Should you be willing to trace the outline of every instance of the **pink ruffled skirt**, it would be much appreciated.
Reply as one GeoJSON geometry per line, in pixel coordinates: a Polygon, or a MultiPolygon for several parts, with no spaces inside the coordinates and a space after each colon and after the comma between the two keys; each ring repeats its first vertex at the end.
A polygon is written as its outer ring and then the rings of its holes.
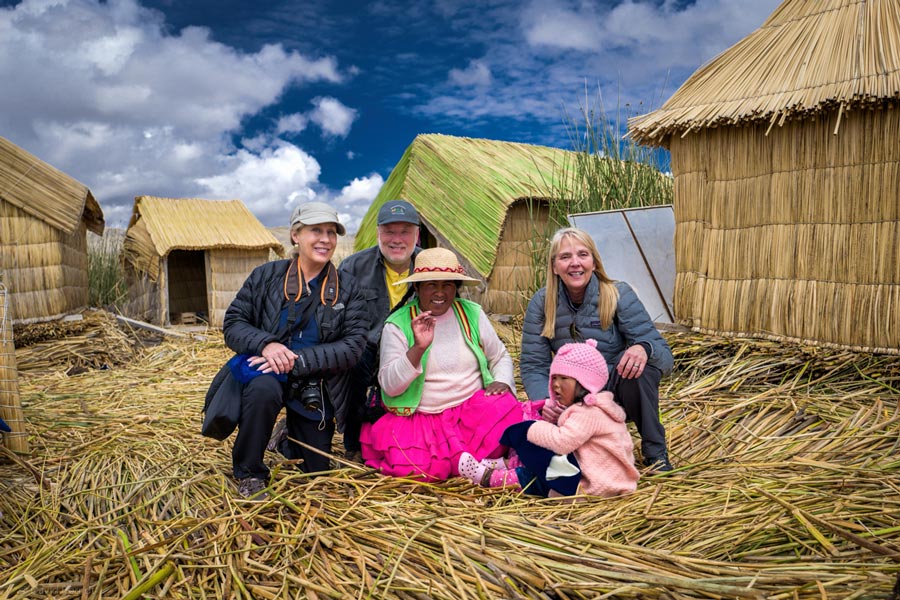
{"type": "Polygon", "coordinates": [[[478,460],[503,456],[508,449],[498,442],[507,426],[523,421],[523,405],[510,393],[497,396],[486,396],[482,389],[463,403],[438,414],[416,413],[408,417],[387,413],[372,424],[364,424],[360,436],[362,455],[367,465],[377,469],[387,476],[410,477],[428,481],[444,480],[458,475],[458,460],[462,452],[469,452],[478,460]]]}

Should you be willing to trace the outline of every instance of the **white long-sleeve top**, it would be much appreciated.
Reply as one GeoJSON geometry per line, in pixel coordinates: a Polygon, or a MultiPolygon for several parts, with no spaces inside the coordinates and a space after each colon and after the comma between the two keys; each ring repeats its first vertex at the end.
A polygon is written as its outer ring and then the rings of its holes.
{"type": "MultiPolygon", "coordinates": [[[[444,314],[435,318],[434,339],[426,359],[422,399],[417,410],[422,412],[436,414],[460,404],[484,387],[476,357],[468,346],[452,308],[444,314]]],[[[395,324],[387,323],[382,332],[380,355],[379,384],[388,395],[395,396],[401,394],[422,371],[422,366],[415,368],[405,355],[409,348],[405,335],[395,324]]],[[[486,314],[481,310],[478,323],[482,347],[495,380],[506,384],[515,395],[513,362],[505,346],[498,336],[486,314]]]]}

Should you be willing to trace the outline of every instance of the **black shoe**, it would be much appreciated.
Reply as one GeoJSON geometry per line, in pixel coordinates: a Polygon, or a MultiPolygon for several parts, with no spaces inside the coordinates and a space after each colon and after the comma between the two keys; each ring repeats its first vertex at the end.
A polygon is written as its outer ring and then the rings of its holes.
{"type": "Polygon", "coordinates": [[[246,477],[238,481],[238,492],[241,497],[248,500],[261,502],[268,499],[269,495],[266,489],[268,484],[264,479],[252,477],[246,477]]]}
{"type": "Polygon", "coordinates": [[[667,454],[665,451],[662,455],[651,457],[645,457],[643,460],[644,466],[650,467],[651,472],[661,473],[662,472],[669,472],[673,470],[673,467],[669,461],[667,454]]]}

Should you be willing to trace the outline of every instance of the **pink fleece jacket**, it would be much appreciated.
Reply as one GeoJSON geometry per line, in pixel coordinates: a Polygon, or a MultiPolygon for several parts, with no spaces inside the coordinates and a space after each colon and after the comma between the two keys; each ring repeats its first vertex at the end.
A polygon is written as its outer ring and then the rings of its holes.
{"type": "Polygon", "coordinates": [[[576,403],[566,409],[560,416],[557,424],[541,421],[534,422],[528,430],[527,439],[533,443],[561,455],[574,452],[582,472],[579,493],[609,497],[629,493],[635,490],[640,475],[634,465],[634,455],[632,438],[626,427],[624,410],[612,399],[612,394],[608,392],[586,395],[583,403],[576,403]]]}

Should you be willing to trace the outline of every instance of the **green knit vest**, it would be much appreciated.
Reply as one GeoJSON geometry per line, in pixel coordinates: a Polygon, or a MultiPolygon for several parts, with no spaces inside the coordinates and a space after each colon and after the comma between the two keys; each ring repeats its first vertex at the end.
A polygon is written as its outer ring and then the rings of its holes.
{"type": "MultiPolygon", "coordinates": [[[[484,386],[490,385],[494,379],[490,372],[487,359],[480,345],[479,317],[481,312],[479,304],[458,297],[452,304],[452,308],[462,331],[467,345],[474,354],[478,362],[484,386]]],[[[397,396],[390,396],[382,388],[381,393],[383,404],[388,411],[401,416],[409,416],[415,412],[420,402],[424,383],[425,367],[430,350],[430,346],[423,354],[421,359],[422,373],[412,381],[404,392],[397,396]]],[[[414,343],[414,337],[411,326],[411,321],[420,311],[417,297],[402,308],[388,316],[385,323],[392,323],[402,330],[410,348],[414,343]]]]}

